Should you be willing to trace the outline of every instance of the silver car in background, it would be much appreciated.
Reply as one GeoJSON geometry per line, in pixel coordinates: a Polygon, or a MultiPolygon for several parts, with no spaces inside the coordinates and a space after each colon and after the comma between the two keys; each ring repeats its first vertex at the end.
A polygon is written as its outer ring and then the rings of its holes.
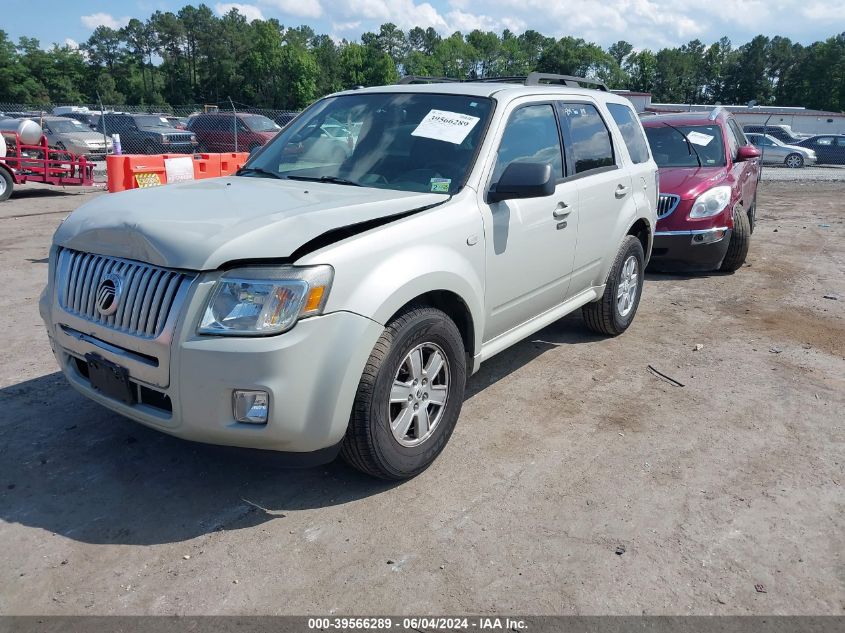
{"type": "Polygon", "coordinates": [[[807,165],[814,165],[817,160],[815,152],[803,147],[792,145],[788,145],[768,134],[752,133],[745,132],[746,137],[753,145],[761,150],[762,154],[761,160],[763,164],[781,164],[791,168],[801,168],[807,165]]]}
{"type": "Polygon", "coordinates": [[[92,130],[78,120],[60,116],[47,116],[40,119],[44,133],[47,137],[49,146],[55,148],[69,151],[75,154],[95,158],[104,158],[106,154],[112,152],[112,140],[109,136],[106,140],[103,134],[92,130]]]}

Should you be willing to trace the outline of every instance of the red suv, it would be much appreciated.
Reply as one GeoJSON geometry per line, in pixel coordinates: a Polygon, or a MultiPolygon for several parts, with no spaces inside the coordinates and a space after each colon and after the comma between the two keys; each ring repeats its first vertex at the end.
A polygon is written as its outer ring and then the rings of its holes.
{"type": "Polygon", "coordinates": [[[695,271],[718,270],[729,272],[737,270],[745,261],[755,220],[757,187],[759,176],[759,150],[749,143],[734,118],[728,111],[718,107],[711,112],[693,112],[650,116],[642,120],[654,158],[659,168],[660,194],[658,206],[658,217],[650,265],[653,269],[666,271],[677,270],[695,271]]]}
{"type": "Polygon", "coordinates": [[[243,113],[228,113],[221,112],[200,114],[190,119],[188,129],[195,134],[199,142],[201,151],[214,152],[232,152],[236,150],[242,152],[247,152],[264,145],[276,135],[281,127],[267,117],[259,114],[243,113]],[[235,141],[235,130],[237,130],[237,149],[235,141]]]}

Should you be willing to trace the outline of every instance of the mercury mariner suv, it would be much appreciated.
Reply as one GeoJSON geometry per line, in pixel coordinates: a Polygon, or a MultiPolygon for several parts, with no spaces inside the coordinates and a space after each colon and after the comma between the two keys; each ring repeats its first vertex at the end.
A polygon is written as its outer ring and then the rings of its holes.
{"type": "Polygon", "coordinates": [[[49,280],[39,305],[58,362],[71,385],[90,399],[152,428],[191,440],[301,454],[313,463],[329,461],[340,452],[353,466],[378,477],[398,479],[417,475],[433,461],[451,436],[461,409],[467,377],[487,359],[580,307],[589,328],[611,337],[626,331],[636,314],[656,222],[657,174],[641,125],[628,101],[575,78],[533,75],[518,81],[421,83],[419,77],[397,85],[340,92],[317,101],[253,156],[238,175],[103,195],[77,209],[57,228],[50,256],[49,280]]]}

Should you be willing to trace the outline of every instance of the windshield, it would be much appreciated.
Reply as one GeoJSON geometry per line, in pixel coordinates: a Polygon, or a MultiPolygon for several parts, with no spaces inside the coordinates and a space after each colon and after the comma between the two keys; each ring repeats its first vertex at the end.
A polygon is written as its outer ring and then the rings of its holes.
{"type": "Polygon", "coordinates": [[[136,116],[135,120],[137,127],[160,127],[171,128],[172,126],[166,117],[152,116],[136,116]]]}
{"type": "Polygon", "coordinates": [[[283,131],[247,164],[243,175],[273,174],[283,178],[327,180],[370,187],[419,192],[455,193],[462,187],[485,128],[492,106],[491,99],[459,95],[378,93],[330,97],[316,103],[283,131]]]}
{"type": "Polygon", "coordinates": [[[256,132],[274,132],[279,130],[280,126],[266,116],[260,115],[250,115],[242,117],[242,119],[249,129],[256,132]]]}
{"type": "Polygon", "coordinates": [[[645,131],[649,141],[654,159],[659,167],[699,167],[696,152],[701,161],[701,166],[708,167],[722,166],[726,165],[726,158],[721,129],[718,125],[677,125],[673,128],[662,124],[645,127],[645,131]],[[692,147],[689,146],[683,135],[685,135],[692,147]]]}
{"type": "Polygon", "coordinates": [[[91,132],[90,128],[84,125],[78,121],[73,119],[66,119],[62,120],[49,120],[44,123],[55,133],[64,133],[91,132]]]}

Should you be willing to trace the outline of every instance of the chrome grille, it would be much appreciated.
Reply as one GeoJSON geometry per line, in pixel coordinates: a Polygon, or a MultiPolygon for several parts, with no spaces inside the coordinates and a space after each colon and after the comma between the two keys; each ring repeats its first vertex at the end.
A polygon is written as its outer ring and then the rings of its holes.
{"type": "Polygon", "coordinates": [[[658,206],[658,220],[666,217],[672,213],[678,205],[680,201],[680,197],[673,194],[661,194],[659,195],[658,206]]]}
{"type": "Polygon", "coordinates": [[[129,260],[64,249],[59,253],[57,285],[60,306],[68,312],[102,326],[136,336],[147,338],[156,338],[161,334],[176,303],[193,280],[193,276],[184,273],[129,260]],[[108,316],[102,316],[96,306],[97,292],[100,281],[111,273],[122,277],[122,288],[117,310],[108,316]]]}

